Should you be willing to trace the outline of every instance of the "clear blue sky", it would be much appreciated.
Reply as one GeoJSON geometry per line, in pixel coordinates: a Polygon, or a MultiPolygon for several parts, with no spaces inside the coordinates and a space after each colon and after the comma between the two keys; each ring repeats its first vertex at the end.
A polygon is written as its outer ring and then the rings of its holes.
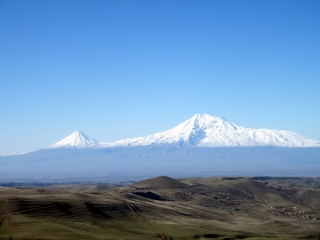
{"type": "Polygon", "coordinates": [[[206,113],[224,118],[244,127],[278,129],[294,131],[312,139],[320,139],[320,1],[283,0],[253,1],[220,0],[210,1],[171,0],[165,1],[132,1],[58,0],[54,1],[30,0],[26,1],[0,0],[0,153],[31,151],[45,147],[78,130],[97,140],[110,142],[130,137],[144,136],[171,128],[197,113],[206,113]]]}

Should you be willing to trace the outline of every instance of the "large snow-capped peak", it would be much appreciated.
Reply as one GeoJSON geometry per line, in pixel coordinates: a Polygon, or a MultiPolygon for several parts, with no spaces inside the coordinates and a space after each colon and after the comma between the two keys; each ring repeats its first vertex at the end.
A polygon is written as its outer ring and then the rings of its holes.
{"type": "Polygon", "coordinates": [[[48,148],[84,148],[95,147],[99,146],[99,145],[98,141],[95,140],[78,131],[76,131],[74,132],[65,138],[60,141],[49,146],[48,148]]]}
{"type": "Polygon", "coordinates": [[[267,146],[290,147],[320,147],[319,142],[304,137],[296,133],[292,132],[279,130],[257,129],[247,128],[239,126],[220,117],[216,117],[205,114],[197,114],[186,121],[169,130],[144,137],[132,138],[118,141],[113,144],[116,146],[141,146],[157,144],[178,144],[183,146],[204,147],[225,147],[248,146],[267,146]]]}
{"type": "Polygon", "coordinates": [[[176,145],[188,147],[239,147],[262,146],[293,147],[320,147],[320,141],[306,138],[301,135],[294,132],[279,130],[245,128],[220,117],[211,116],[207,114],[197,114],[173,128],[168,130],[144,137],[132,138],[117,141],[113,143],[98,142],[95,140],[78,131],[73,132],[72,134],[47,148],[86,148],[97,147],[101,148],[116,147],[141,146],[154,145],[176,145]]]}

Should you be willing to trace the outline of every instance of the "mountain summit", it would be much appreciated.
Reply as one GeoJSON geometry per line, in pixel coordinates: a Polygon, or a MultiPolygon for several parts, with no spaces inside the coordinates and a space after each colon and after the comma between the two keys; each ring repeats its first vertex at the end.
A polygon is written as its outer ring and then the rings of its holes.
{"type": "Polygon", "coordinates": [[[99,145],[98,141],[95,140],[78,131],[76,131],[74,132],[65,138],[60,141],[49,146],[48,148],[84,148],[95,147],[99,145]]]}
{"type": "Polygon", "coordinates": [[[320,147],[320,145],[317,141],[306,138],[294,132],[279,130],[257,129],[247,128],[239,126],[234,123],[230,122],[223,118],[211,116],[207,114],[196,114],[188,120],[169,130],[144,137],[121,140],[114,143],[117,146],[142,146],[158,144],[170,144],[193,147],[227,147],[262,146],[295,147],[320,147]]]}
{"type": "Polygon", "coordinates": [[[279,130],[259,129],[247,128],[239,126],[220,117],[211,116],[207,114],[197,114],[184,122],[169,130],[143,137],[125,139],[111,143],[99,142],[78,131],[73,132],[72,134],[47,148],[84,148],[97,147],[101,148],[118,147],[129,147],[155,145],[168,145],[188,147],[241,147],[264,146],[289,147],[320,147],[319,141],[306,138],[301,135],[294,132],[279,130]]]}
{"type": "Polygon", "coordinates": [[[245,128],[228,121],[226,119],[205,114],[197,114],[171,129],[151,135],[143,137],[126,139],[111,143],[98,142],[82,133],[77,131],[47,148],[21,155],[0,156],[0,177],[17,180],[15,176],[20,175],[22,180],[31,175],[37,181],[45,176],[48,180],[57,179],[58,182],[65,181],[66,177],[72,181],[83,180],[88,176],[99,181],[114,180],[127,176],[131,181],[133,176],[140,178],[146,176],[165,175],[169,173],[178,177],[183,177],[189,174],[201,176],[208,175],[281,175],[285,176],[306,175],[319,176],[320,162],[320,145],[319,140],[311,140],[293,132],[276,130],[245,128]]]}

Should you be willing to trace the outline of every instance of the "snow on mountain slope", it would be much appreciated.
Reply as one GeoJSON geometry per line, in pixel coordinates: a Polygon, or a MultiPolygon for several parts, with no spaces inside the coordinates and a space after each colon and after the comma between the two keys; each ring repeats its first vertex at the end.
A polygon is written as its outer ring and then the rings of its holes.
{"type": "Polygon", "coordinates": [[[169,130],[144,137],[133,138],[121,140],[114,143],[113,146],[142,146],[158,144],[177,144],[186,146],[201,147],[225,147],[248,146],[267,146],[290,147],[320,147],[319,142],[311,139],[306,138],[296,133],[292,132],[279,130],[257,129],[245,128],[237,125],[222,118],[211,116],[207,114],[196,114],[191,118],[175,127],[169,130]]]}
{"type": "Polygon", "coordinates": [[[95,140],[78,131],[76,131],[74,132],[65,138],[60,141],[49,146],[48,148],[86,148],[95,147],[99,146],[99,145],[98,141],[95,140]]]}
{"type": "Polygon", "coordinates": [[[144,137],[132,138],[117,141],[114,143],[99,142],[78,131],[73,132],[72,134],[58,142],[47,147],[51,149],[56,148],[89,148],[93,147],[97,148],[120,147],[138,146],[159,145],[176,145],[190,147],[239,147],[262,146],[293,147],[320,147],[320,141],[306,138],[299,134],[293,132],[280,130],[258,129],[247,128],[239,126],[234,123],[228,121],[223,118],[211,116],[207,114],[196,114],[188,120],[169,130],[144,137]]]}

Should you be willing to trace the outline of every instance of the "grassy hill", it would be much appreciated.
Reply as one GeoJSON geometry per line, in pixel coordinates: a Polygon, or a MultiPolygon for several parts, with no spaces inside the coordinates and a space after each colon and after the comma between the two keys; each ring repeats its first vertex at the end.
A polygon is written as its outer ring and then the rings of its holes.
{"type": "Polygon", "coordinates": [[[0,239],[17,239],[21,240],[40,239],[170,239],[178,240],[191,239],[320,239],[320,178],[298,178],[238,177],[193,178],[177,179],[163,176],[146,180],[122,187],[117,187],[104,184],[65,184],[61,185],[17,187],[13,188],[0,187],[0,239]]]}

